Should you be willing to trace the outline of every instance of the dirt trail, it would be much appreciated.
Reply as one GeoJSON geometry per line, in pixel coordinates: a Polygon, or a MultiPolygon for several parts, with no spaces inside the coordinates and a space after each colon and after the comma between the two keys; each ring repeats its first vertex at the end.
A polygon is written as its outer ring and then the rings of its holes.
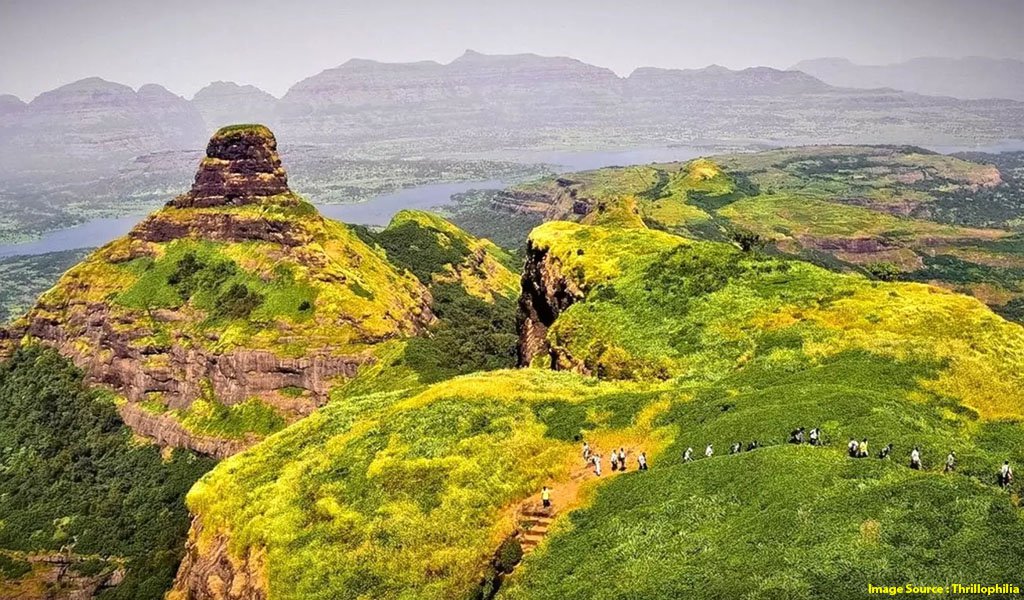
{"type": "Polygon", "coordinates": [[[577,460],[577,466],[571,471],[569,479],[551,483],[551,508],[544,508],[540,492],[528,498],[520,504],[517,514],[517,518],[521,532],[520,541],[524,554],[529,554],[544,540],[550,528],[560,515],[567,513],[580,505],[583,500],[583,490],[592,481],[611,478],[624,473],[638,470],[637,453],[633,448],[626,447],[627,470],[611,471],[610,452],[601,451],[601,476],[596,476],[592,465],[584,465],[581,455],[577,460]]]}

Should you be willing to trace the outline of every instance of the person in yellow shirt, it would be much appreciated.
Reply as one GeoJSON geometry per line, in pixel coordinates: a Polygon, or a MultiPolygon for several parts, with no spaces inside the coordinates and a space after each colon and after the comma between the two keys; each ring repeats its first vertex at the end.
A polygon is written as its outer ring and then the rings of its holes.
{"type": "Polygon", "coordinates": [[[544,508],[551,508],[551,499],[550,488],[544,486],[542,490],[541,498],[542,500],[542,504],[544,508]]]}

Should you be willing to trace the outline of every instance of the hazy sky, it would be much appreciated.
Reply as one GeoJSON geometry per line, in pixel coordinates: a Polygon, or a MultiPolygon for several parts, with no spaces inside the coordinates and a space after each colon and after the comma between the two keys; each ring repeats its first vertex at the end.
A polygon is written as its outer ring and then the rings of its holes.
{"type": "Polygon", "coordinates": [[[447,63],[468,48],[488,53],[526,52],[570,56],[626,74],[638,65],[695,68],[715,63],[734,68],[761,65],[785,68],[802,59],[837,55],[862,63],[890,63],[920,56],[958,56],[978,55],[1024,59],[1024,0],[568,0],[440,0],[0,0],[0,93],[13,93],[27,100],[50,88],[92,75],[136,86],[153,81],[187,97],[214,79],[254,84],[280,97],[292,83],[355,57],[394,61],[431,59],[447,63]]]}

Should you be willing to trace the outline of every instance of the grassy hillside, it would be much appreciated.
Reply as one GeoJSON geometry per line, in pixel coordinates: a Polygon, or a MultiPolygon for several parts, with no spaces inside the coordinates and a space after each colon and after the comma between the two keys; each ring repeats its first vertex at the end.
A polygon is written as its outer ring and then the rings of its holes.
{"type": "Polygon", "coordinates": [[[1024,209],[1018,196],[1022,184],[1019,155],[970,155],[971,159],[937,154],[917,148],[888,146],[814,146],[703,158],[684,163],[609,168],[563,175],[521,185],[490,200],[493,206],[513,205],[532,214],[553,215],[590,224],[622,224],[624,214],[649,226],[694,239],[754,244],[840,271],[858,271],[880,279],[932,282],[978,297],[1008,318],[1018,319],[1024,311],[1024,265],[1021,261],[1020,219],[1024,209]]]}
{"type": "Polygon", "coordinates": [[[555,222],[541,226],[531,235],[531,260],[538,261],[548,285],[570,285],[584,296],[559,314],[546,336],[564,373],[535,368],[465,376],[403,391],[351,395],[215,468],[189,495],[189,506],[199,518],[192,543],[198,554],[225,538],[232,557],[265,556],[270,598],[479,597],[491,557],[516,527],[515,509],[542,486],[570,487],[581,438],[603,451],[620,446],[650,454],[653,470],[585,484],[582,509],[558,520],[551,536],[513,572],[500,591],[501,597],[671,598],[701,593],[709,597],[860,597],[867,582],[1013,580],[1024,531],[1015,495],[996,488],[993,477],[1002,460],[1024,461],[1020,368],[1024,362],[1024,330],[992,314],[977,300],[924,285],[879,282],[715,243],[691,241],[660,231],[555,222]],[[714,443],[721,456],[732,442],[754,439],[766,446],[750,453],[681,464],[682,449],[714,443]],[[849,437],[868,437],[876,450],[889,441],[896,445],[892,461],[846,459],[843,450],[849,437]],[[796,426],[822,426],[828,446],[821,448],[787,446],[785,436],[796,426]],[[951,448],[960,455],[960,471],[942,476],[939,464],[951,448]],[[911,446],[923,448],[925,472],[904,467],[911,446]]]}

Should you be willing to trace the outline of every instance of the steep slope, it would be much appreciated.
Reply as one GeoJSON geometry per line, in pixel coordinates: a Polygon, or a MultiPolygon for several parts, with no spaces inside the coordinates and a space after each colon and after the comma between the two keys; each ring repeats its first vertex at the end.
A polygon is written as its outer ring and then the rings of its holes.
{"type": "Polygon", "coordinates": [[[134,429],[172,446],[186,446],[217,456],[229,454],[323,404],[334,380],[353,377],[360,366],[373,361],[372,349],[382,341],[414,335],[432,321],[429,292],[411,275],[401,273],[342,224],[321,218],[314,208],[289,190],[273,135],[263,126],[234,126],[219,130],[212,138],[191,189],[142,222],[126,236],[100,249],[70,271],[6,334],[13,342],[25,336],[54,346],[84,369],[92,382],[109,386],[125,398],[120,413],[134,429]]]}
{"type": "Polygon", "coordinates": [[[81,372],[51,349],[34,345],[19,349],[12,359],[0,366],[0,598],[30,600],[67,600],[98,597],[110,600],[159,600],[170,585],[183,554],[183,543],[190,523],[183,496],[193,484],[214,462],[181,450],[164,451],[150,444],[140,444],[119,418],[108,394],[86,387],[81,372]]]}
{"type": "Polygon", "coordinates": [[[379,392],[338,402],[219,466],[193,489],[187,502],[197,518],[172,598],[214,599],[221,588],[235,589],[242,598],[491,597],[497,586],[512,597],[670,597],[705,587],[721,598],[782,589],[817,598],[862,595],[869,574],[878,583],[948,576],[998,581],[1013,576],[1024,525],[1010,496],[990,484],[998,464],[1005,458],[1021,461],[1024,330],[996,316],[977,300],[921,284],[885,283],[640,227],[553,222],[533,231],[523,280],[523,348],[534,368],[470,375],[400,392],[379,392]],[[581,438],[600,452],[628,447],[631,470],[641,450],[652,459],[652,471],[586,481],[579,496],[591,506],[575,514],[565,506],[538,548],[520,565],[514,548],[525,538],[522,512],[541,485],[576,486],[581,438]],[[756,439],[769,448],[689,466],[678,463],[682,448],[714,442],[722,453],[732,441],[756,439]],[[898,452],[890,463],[846,461],[841,452],[847,438],[894,441],[898,452]],[[815,449],[782,446],[788,430],[821,424],[830,446],[815,449]],[[747,548],[774,550],[788,534],[804,536],[779,558],[746,563],[747,548]],[[961,472],[943,477],[933,467],[951,446],[962,456],[961,472]],[[924,473],[899,466],[911,445],[920,445],[927,459],[924,473]],[[955,570],[945,570],[929,556],[957,557],[955,570]],[[800,515],[758,522],[750,503],[770,515],[800,515]],[[923,535],[924,529],[942,522],[943,534],[923,535]],[[751,565],[740,579],[734,576],[738,564],[751,565]],[[796,493],[802,481],[817,495],[796,493]],[[888,562],[899,552],[910,557],[903,563],[888,562]],[[771,469],[752,479],[750,468],[771,469]]]}

